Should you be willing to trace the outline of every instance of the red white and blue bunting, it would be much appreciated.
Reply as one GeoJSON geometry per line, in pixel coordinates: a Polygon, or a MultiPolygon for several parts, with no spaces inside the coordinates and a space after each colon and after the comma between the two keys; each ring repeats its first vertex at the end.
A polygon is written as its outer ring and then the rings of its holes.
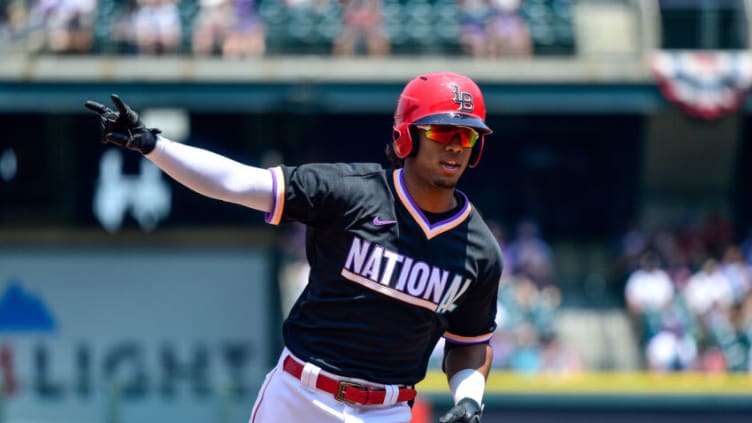
{"type": "Polygon", "coordinates": [[[708,119],[715,119],[739,109],[743,104],[752,83],[752,58],[747,51],[658,51],[652,56],[651,69],[664,96],[684,109],[692,116],[708,119]]]}

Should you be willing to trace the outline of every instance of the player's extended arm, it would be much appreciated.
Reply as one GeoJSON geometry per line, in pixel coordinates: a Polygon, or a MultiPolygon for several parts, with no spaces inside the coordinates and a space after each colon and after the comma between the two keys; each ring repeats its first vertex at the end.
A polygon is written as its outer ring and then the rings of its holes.
{"type": "Polygon", "coordinates": [[[444,369],[447,375],[455,406],[439,419],[439,423],[481,423],[482,401],[486,379],[490,371],[493,351],[488,343],[461,346],[454,346],[445,350],[444,369]]]}
{"type": "Polygon", "coordinates": [[[112,95],[112,100],[118,110],[116,112],[101,104],[91,101],[86,101],[86,107],[99,115],[102,130],[101,142],[110,143],[142,153],[172,178],[191,189],[205,196],[243,205],[265,212],[272,210],[273,200],[273,181],[270,171],[246,165],[209,151],[174,142],[159,135],[160,130],[146,127],[135,112],[116,95],[112,95]]]}

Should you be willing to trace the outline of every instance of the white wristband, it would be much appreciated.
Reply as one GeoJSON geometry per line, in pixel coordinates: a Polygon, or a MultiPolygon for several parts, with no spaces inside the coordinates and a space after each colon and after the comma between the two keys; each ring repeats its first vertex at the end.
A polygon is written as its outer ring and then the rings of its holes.
{"type": "Polygon", "coordinates": [[[482,401],[485,388],[486,380],[483,374],[477,370],[468,368],[459,371],[452,376],[449,381],[449,385],[455,404],[460,400],[464,398],[470,398],[476,401],[480,405],[484,404],[482,401]]]}

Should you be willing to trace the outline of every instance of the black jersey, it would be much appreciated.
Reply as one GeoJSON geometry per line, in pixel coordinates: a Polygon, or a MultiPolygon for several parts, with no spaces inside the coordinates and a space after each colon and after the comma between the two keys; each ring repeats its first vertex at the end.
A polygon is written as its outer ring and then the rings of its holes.
{"type": "Polygon", "coordinates": [[[457,191],[462,201],[458,213],[432,224],[406,191],[401,169],[387,170],[376,164],[308,164],[300,167],[273,167],[275,202],[265,219],[272,224],[298,220],[307,225],[306,252],[311,268],[308,284],[292,308],[283,328],[285,345],[297,356],[334,373],[381,383],[413,385],[424,378],[428,361],[437,341],[443,336],[448,342],[468,344],[486,342],[494,333],[497,292],[502,266],[500,247],[488,227],[464,195],[457,191]]]}

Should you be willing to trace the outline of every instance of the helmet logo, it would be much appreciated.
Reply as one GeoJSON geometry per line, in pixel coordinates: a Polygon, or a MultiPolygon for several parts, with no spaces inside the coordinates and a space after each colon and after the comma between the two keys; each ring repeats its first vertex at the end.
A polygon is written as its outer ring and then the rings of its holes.
{"type": "Polygon", "coordinates": [[[461,91],[459,85],[453,85],[453,92],[454,96],[453,101],[459,105],[458,111],[465,112],[472,112],[474,109],[473,97],[471,93],[467,92],[461,91]]]}

